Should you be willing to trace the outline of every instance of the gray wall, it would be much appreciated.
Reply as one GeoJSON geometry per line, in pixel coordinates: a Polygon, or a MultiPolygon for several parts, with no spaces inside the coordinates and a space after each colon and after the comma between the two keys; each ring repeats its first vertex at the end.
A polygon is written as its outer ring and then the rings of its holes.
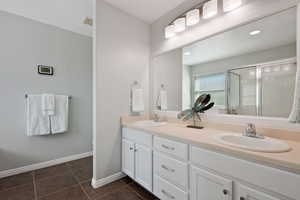
{"type": "Polygon", "coordinates": [[[92,54],[92,39],[88,37],[84,36],[17,16],[3,12],[0,12],[1,35],[0,40],[0,128],[0,171],[19,167],[72,155],[79,154],[91,151],[92,147],[92,54]],[[45,92],[72,95],[70,111],[70,129],[67,133],[53,136],[26,137],[25,101],[24,94],[37,94],[45,92]],[[55,76],[51,77],[41,76],[37,74],[37,64],[51,65],[55,67],[55,76]]]}
{"type": "Polygon", "coordinates": [[[148,107],[149,80],[149,63],[150,39],[149,35],[150,31],[150,27],[145,23],[113,7],[101,0],[96,0],[96,26],[95,49],[94,82],[94,178],[96,180],[110,176],[121,171],[121,133],[120,116],[130,114],[130,86],[136,79],[144,90],[146,107],[148,107]]]}

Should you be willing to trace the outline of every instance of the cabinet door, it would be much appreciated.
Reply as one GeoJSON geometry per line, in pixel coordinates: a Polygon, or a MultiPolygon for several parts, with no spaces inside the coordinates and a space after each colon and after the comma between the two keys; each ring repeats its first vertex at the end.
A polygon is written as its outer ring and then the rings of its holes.
{"type": "Polygon", "coordinates": [[[124,139],[122,141],[122,171],[126,174],[133,179],[135,178],[134,175],[134,155],[134,143],[128,140],[124,139]]]}
{"type": "Polygon", "coordinates": [[[232,186],[233,182],[232,181],[216,175],[210,173],[206,171],[193,166],[191,166],[190,178],[191,184],[190,182],[191,192],[191,200],[232,200],[232,186]]]}
{"type": "Polygon", "coordinates": [[[151,149],[142,145],[136,144],[135,147],[135,180],[144,187],[150,191],[152,191],[152,153],[151,149]]]}
{"type": "Polygon", "coordinates": [[[263,193],[253,189],[243,186],[239,185],[238,188],[238,200],[280,200],[276,198],[275,198],[263,193]]]}

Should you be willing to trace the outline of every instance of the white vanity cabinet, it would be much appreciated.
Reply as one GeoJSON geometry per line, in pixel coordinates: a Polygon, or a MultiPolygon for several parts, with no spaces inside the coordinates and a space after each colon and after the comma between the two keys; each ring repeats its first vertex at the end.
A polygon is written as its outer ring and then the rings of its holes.
{"type": "Polygon", "coordinates": [[[249,188],[245,186],[239,185],[238,188],[238,200],[281,200],[278,198],[276,198],[263,193],[253,189],[249,188]]]}
{"type": "Polygon", "coordinates": [[[133,129],[123,128],[122,149],[122,166],[123,172],[132,178],[141,185],[150,191],[162,200],[300,200],[300,175],[298,174],[264,165],[259,164],[255,162],[237,158],[233,156],[181,142],[175,140],[157,136],[133,129]]]}
{"type": "Polygon", "coordinates": [[[152,191],[152,178],[153,180],[152,167],[153,164],[152,159],[152,135],[142,132],[130,129],[123,128],[122,149],[122,171],[141,185],[150,191],[152,191]]]}
{"type": "Polygon", "coordinates": [[[233,199],[233,195],[232,191],[233,181],[224,178],[220,176],[215,175],[199,168],[192,166],[191,165],[190,178],[190,184],[191,190],[190,199],[193,200],[206,200],[210,199],[223,200],[231,200],[233,199]]]}

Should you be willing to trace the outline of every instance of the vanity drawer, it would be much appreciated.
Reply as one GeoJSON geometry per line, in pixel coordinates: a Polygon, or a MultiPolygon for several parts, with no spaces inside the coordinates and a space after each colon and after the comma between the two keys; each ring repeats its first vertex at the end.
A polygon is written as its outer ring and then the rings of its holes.
{"type": "Polygon", "coordinates": [[[142,145],[149,146],[147,147],[152,147],[152,135],[144,132],[142,131],[137,130],[128,128],[123,128],[122,131],[122,137],[129,140],[134,142],[135,143],[142,145]]]}
{"type": "Polygon", "coordinates": [[[170,140],[154,136],[154,148],[159,151],[162,152],[172,155],[178,158],[186,161],[187,159],[188,161],[188,145],[186,144],[170,140]]]}
{"type": "Polygon", "coordinates": [[[165,180],[157,176],[154,176],[154,193],[159,199],[164,200],[171,200],[169,199],[176,200],[188,200],[188,194],[185,192],[184,192],[175,186],[171,184],[165,180]]]}
{"type": "Polygon", "coordinates": [[[154,155],[154,172],[155,174],[160,176],[179,187],[183,190],[186,191],[188,190],[188,164],[174,159],[164,155],[161,153],[155,152],[154,155]]]}

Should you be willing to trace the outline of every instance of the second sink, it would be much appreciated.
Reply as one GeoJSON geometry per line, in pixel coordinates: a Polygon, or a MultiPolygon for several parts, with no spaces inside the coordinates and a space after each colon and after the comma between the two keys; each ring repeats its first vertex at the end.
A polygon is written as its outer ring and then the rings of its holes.
{"type": "Polygon", "coordinates": [[[216,139],[219,143],[239,148],[251,151],[260,152],[279,153],[283,152],[287,152],[291,150],[290,146],[285,142],[280,140],[267,137],[263,139],[247,137],[240,134],[228,133],[224,134],[220,134],[215,137],[216,139]]]}

